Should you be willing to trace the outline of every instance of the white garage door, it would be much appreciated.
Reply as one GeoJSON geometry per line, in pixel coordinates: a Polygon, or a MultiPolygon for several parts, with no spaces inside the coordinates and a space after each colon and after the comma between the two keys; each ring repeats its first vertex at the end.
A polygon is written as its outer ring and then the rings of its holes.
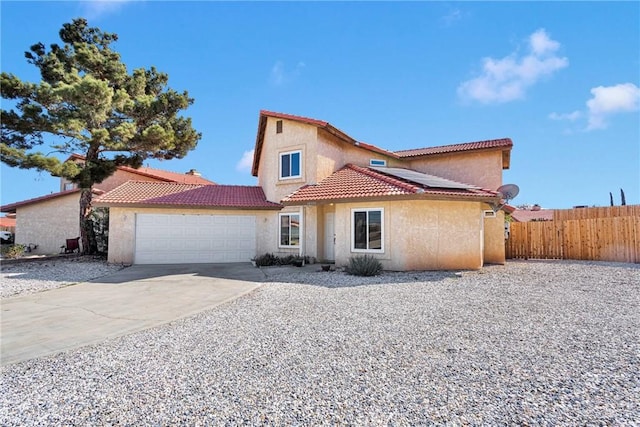
{"type": "Polygon", "coordinates": [[[256,216],[240,215],[178,215],[156,214],[136,214],[136,223],[135,254],[134,263],[139,264],[164,264],[248,262],[255,256],[256,242],[256,216]]]}

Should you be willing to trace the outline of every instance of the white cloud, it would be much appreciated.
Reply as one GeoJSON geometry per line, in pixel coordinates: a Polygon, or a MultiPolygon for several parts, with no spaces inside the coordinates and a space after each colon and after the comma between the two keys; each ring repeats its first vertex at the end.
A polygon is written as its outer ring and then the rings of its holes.
{"type": "Polygon", "coordinates": [[[461,83],[458,87],[458,95],[463,99],[489,104],[494,103],[503,103],[523,98],[526,94],[526,90],[542,78],[551,75],[558,70],[567,67],[569,62],[567,58],[557,56],[556,53],[561,44],[551,39],[544,29],[539,29],[528,37],[529,51],[526,56],[520,56],[517,51],[501,59],[496,59],[488,57],[483,59],[482,72],[479,76],[461,83]]]}
{"type": "Polygon", "coordinates": [[[550,119],[559,121],[562,120],[574,121],[582,117],[583,113],[577,110],[570,113],[557,113],[553,112],[548,116],[550,119]]]}
{"type": "Polygon", "coordinates": [[[634,83],[625,83],[612,86],[599,86],[591,89],[592,98],[587,101],[588,115],[588,121],[587,130],[603,129],[608,126],[608,118],[612,115],[621,113],[638,111],[640,100],[640,89],[634,83]]]}
{"type": "Polygon", "coordinates": [[[131,2],[133,0],[91,0],[82,2],[81,1],[82,8],[85,15],[88,19],[94,19],[116,12],[126,5],[126,4],[131,2]]]}
{"type": "Polygon", "coordinates": [[[236,170],[240,172],[247,172],[251,171],[253,164],[254,153],[254,149],[247,151],[244,152],[242,157],[236,166],[236,170]]]}
{"type": "Polygon", "coordinates": [[[283,61],[278,60],[271,68],[270,76],[269,80],[272,85],[277,86],[281,86],[298,77],[307,64],[301,61],[300,60],[292,70],[286,70],[285,65],[283,61]]]}
{"type": "Polygon", "coordinates": [[[580,126],[580,130],[589,131],[600,129],[604,129],[608,127],[610,117],[617,114],[638,111],[640,108],[640,89],[634,83],[624,83],[611,86],[599,86],[591,89],[592,98],[585,103],[587,107],[586,111],[576,111],[569,113],[560,113],[552,112],[548,117],[553,120],[567,120],[572,122],[585,117],[587,121],[586,127],[580,126]]]}

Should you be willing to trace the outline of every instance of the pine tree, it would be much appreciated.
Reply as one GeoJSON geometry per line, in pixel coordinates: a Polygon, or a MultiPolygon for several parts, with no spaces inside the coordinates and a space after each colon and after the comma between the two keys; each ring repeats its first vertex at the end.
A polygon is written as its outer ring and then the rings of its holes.
{"type": "Polygon", "coordinates": [[[610,192],[609,191],[610,197],[610,206],[614,206],[614,202],[612,193],[610,192]]]}
{"type": "Polygon", "coordinates": [[[11,167],[42,170],[77,183],[81,190],[80,203],[80,228],[84,253],[96,253],[97,247],[91,218],[92,206],[92,186],[113,174],[118,166],[140,167],[146,158],[165,159],[182,158],[195,147],[202,135],[192,128],[191,120],[177,115],[194,102],[186,91],[179,93],[167,87],[168,75],[158,71],[153,67],[136,69],[129,73],[119,54],[111,49],[111,44],[119,39],[116,35],[90,27],[85,19],[79,18],[63,25],[59,33],[63,45],[51,44],[48,51],[42,43],[34,44],[25,54],[27,61],[39,69],[41,76],[40,83],[23,82],[16,75],[1,72],[0,91],[3,99],[10,100],[14,108],[0,111],[1,131],[0,160],[11,167]],[[50,152],[69,155],[76,153],[84,156],[84,162],[61,161],[50,152]],[[47,155],[40,151],[42,146],[48,146],[47,155]]]}
{"type": "Polygon", "coordinates": [[[626,201],[625,194],[622,188],[620,189],[621,195],[621,205],[624,206],[626,205],[626,201]]]}

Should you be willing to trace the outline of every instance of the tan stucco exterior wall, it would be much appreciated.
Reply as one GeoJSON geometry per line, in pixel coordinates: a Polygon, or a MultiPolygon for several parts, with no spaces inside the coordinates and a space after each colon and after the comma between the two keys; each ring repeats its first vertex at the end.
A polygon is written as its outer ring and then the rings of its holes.
{"type": "Polygon", "coordinates": [[[479,269],[483,266],[482,241],[482,212],[481,203],[475,202],[441,201],[397,201],[395,202],[380,202],[337,204],[335,208],[336,215],[335,222],[337,239],[335,249],[336,265],[346,265],[351,256],[363,255],[351,251],[351,210],[355,208],[384,208],[384,253],[372,255],[379,259],[386,270],[440,270],[479,269]]]}
{"type": "Polygon", "coordinates": [[[502,185],[502,152],[498,150],[473,153],[453,153],[448,155],[424,157],[411,161],[406,167],[425,173],[430,174],[460,182],[474,185],[486,189],[495,190],[502,185]]]}
{"type": "Polygon", "coordinates": [[[183,209],[133,208],[110,207],[109,220],[109,243],[108,262],[119,264],[132,264],[134,260],[135,246],[135,234],[136,214],[164,214],[187,215],[250,215],[256,217],[256,255],[265,253],[273,247],[274,241],[277,245],[277,235],[278,229],[277,225],[278,217],[277,211],[253,210],[227,210],[205,209],[183,209]]]}
{"type": "Polygon", "coordinates": [[[79,220],[79,192],[63,196],[18,208],[16,212],[16,228],[15,243],[24,245],[33,244],[39,246],[33,252],[37,254],[56,254],[60,252],[60,247],[66,244],[66,239],[78,237],[80,233],[79,220]]]}
{"type": "MultiPolygon", "coordinates": [[[[504,211],[498,211],[495,217],[484,218],[484,234],[485,238],[484,243],[484,260],[485,264],[505,264],[505,233],[504,229],[505,225],[504,211]]],[[[491,212],[491,207],[485,204],[484,209],[491,212]]]]}
{"type": "Polygon", "coordinates": [[[262,187],[268,201],[278,202],[309,181],[315,169],[315,144],[317,132],[316,127],[290,120],[283,120],[283,133],[276,133],[276,118],[268,117],[266,125],[258,174],[258,185],[262,187]],[[279,163],[280,153],[287,152],[301,150],[301,178],[279,180],[279,163]]]}

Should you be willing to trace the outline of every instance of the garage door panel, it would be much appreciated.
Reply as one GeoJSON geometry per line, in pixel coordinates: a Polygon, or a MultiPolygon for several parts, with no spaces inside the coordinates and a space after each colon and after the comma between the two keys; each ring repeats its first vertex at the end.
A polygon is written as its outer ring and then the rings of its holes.
{"type": "Polygon", "coordinates": [[[248,262],[255,255],[256,241],[256,221],[255,216],[247,215],[182,215],[160,214],[138,214],[136,218],[135,259],[136,264],[198,263],[248,262]]]}

